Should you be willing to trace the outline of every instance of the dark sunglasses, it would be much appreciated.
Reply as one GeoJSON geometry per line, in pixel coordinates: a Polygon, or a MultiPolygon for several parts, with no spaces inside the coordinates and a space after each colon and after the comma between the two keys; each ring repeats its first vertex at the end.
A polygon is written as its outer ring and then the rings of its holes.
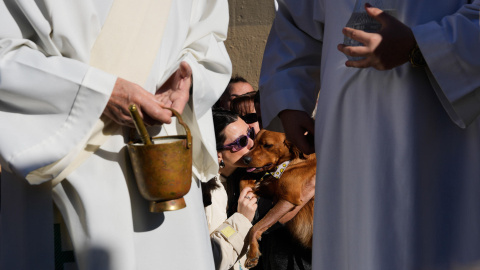
{"type": "Polygon", "coordinates": [[[230,149],[235,152],[236,152],[242,149],[248,145],[248,138],[252,139],[253,141],[255,138],[255,132],[253,128],[249,128],[247,131],[247,135],[243,135],[239,137],[233,142],[229,144],[225,145],[224,145],[221,147],[217,148],[217,150],[226,150],[226,149],[230,150],[230,149]]]}
{"type": "Polygon", "coordinates": [[[250,114],[246,114],[239,117],[244,120],[247,124],[251,124],[257,122],[258,122],[258,117],[256,113],[248,113],[250,114]]]}

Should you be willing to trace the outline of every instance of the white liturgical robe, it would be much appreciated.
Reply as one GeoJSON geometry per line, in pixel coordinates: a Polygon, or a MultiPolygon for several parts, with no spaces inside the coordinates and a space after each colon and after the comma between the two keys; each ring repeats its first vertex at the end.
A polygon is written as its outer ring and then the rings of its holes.
{"type": "Polygon", "coordinates": [[[265,50],[260,82],[264,126],[282,110],[289,109],[312,113],[319,90],[315,127],[315,146],[318,164],[315,203],[313,258],[313,268],[317,270],[409,270],[480,269],[480,120],[478,116],[480,112],[480,0],[421,1],[411,0],[384,0],[384,5],[393,7],[397,18],[411,28],[429,68],[414,68],[408,63],[387,71],[379,71],[372,68],[358,69],[345,67],[346,56],[337,50],[337,45],[343,42],[342,28],[347,24],[355,5],[355,0],[316,0],[306,1],[287,0],[278,2],[279,7],[265,50]]]}
{"type": "MultiPolygon", "coordinates": [[[[108,16],[114,0],[50,1],[28,1],[1,1],[0,6],[0,158],[2,167],[0,253],[0,269],[54,269],[54,256],[58,263],[59,255],[68,255],[68,248],[54,246],[53,198],[67,228],[60,233],[68,233],[72,241],[75,262],[58,265],[64,269],[214,269],[212,249],[201,196],[200,182],[215,176],[218,171],[211,107],[223,92],[231,74],[231,63],[224,46],[228,25],[228,1],[202,0],[171,1],[162,40],[152,57],[143,87],[153,94],[178,67],[181,61],[186,61],[192,68],[193,84],[190,99],[182,115],[184,121],[189,125],[193,138],[193,177],[190,191],[185,197],[187,207],[176,211],[150,214],[147,201],[140,196],[130,168],[125,148],[127,130],[121,130],[114,134],[92,155],[62,181],[55,185],[50,181],[57,174],[31,178],[26,177],[32,172],[66,157],[85,142],[103,112],[118,75],[112,74],[90,65],[91,51],[108,16]]],[[[171,125],[150,129],[151,136],[184,134],[184,130],[174,119],[171,125]]],[[[126,21],[142,22],[143,16],[125,16],[126,21]]],[[[143,68],[132,64],[131,71],[143,68]]],[[[123,29],[117,29],[117,33],[124,34],[123,29]]],[[[133,50],[124,53],[137,53],[133,50]]]]}

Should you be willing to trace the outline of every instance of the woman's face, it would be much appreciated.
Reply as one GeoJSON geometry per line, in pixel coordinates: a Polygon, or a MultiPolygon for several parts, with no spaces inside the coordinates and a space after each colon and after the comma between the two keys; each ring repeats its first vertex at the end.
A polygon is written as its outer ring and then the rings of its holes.
{"type": "Polygon", "coordinates": [[[251,128],[239,117],[238,120],[228,125],[224,130],[226,141],[225,139],[224,145],[227,145],[233,143],[238,139],[243,136],[247,136],[248,140],[247,146],[237,151],[234,149],[226,149],[218,151],[218,155],[219,161],[223,160],[226,168],[238,167],[242,165],[244,161],[241,161],[242,156],[249,152],[249,150],[254,146],[254,142],[248,135],[248,130],[251,128]]]}

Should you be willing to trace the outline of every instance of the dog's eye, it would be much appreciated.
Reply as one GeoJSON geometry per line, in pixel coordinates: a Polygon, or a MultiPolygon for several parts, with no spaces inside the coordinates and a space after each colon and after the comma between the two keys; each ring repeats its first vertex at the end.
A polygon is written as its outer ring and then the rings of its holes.
{"type": "Polygon", "coordinates": [[[274,145],[270,144],[265,144],[262,146],[266,149],[268,149],[272,147],[274,145]]]}

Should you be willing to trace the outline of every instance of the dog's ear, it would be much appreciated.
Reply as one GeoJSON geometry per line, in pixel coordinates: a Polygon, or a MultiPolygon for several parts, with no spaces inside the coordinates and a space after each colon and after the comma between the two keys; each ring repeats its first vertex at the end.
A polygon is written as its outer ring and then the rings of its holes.
{"type": "Polygon", "coordinates": [[[293,158],[296,158],[305,159],[303,152],[301,152],[299,148],[296,147],[293,143],[286,139],[284,141],[285,146],[288,148],[290,153],[293,158]]]}

